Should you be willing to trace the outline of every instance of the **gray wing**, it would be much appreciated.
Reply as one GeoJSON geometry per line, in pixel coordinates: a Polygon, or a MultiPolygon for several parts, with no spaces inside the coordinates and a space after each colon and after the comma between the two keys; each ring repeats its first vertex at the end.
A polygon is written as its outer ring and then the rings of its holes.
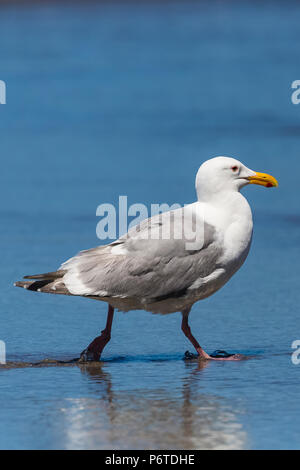
{"type": "Polygon", "coordinates": [[[189,227],[185,228],[183,220],[186,216],[186,207],[161,214],[144,221],[118,240],[108,245],[95,248],[82,252],[62,265],[61,269],[66,271],[63,281],[72,294],[106,297],[133,298],[139,298],[148,301],[162,300],[169,297],[177,297],[184,294],[189,287],[200,278],[204,278],[212,274],[217,268],[217,261],[222,253],[220,245],[217,241],[215,228],[202,220],[198,226],[199,221],[192,219],[189,227]],[[201,237],[196,232],[197,226],[201,231],[201,237]]]}

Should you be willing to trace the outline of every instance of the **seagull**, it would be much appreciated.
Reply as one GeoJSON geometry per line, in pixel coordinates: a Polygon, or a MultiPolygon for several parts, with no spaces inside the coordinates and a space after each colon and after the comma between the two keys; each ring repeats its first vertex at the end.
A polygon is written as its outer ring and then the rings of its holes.
{"type": "Polygon", "coordinates": [[[195,184],[198,201],[173,210],[158,214],[141,222],[118,239],[110,244],[82,251],[62,264],[57,271],[23,277],[27,281],[18,281],[14,285],[33,291],[56,294],[78,296],[104,301],[108,304],[106,326],[81,354],[79,360],[83,362],[92,361],[99,361],[104,348],[111,338],[111,331],[115,308],[121,311],[142,310],[162,314],[181,312],[182,316],[181,329],[195,348],[197,358],[205,360],[239,360],[243,356],[239,354],[229,354],[222,350],[210,355],[204,351],[192,333],[188,321],[193,304],[212,295],[222,287],[242,265],[247,258],[252,240],[253,224],[251,208],[240,190],[248,184],[255,184],[267,187],[275,187],[279,184],[273,176],[251,170],[234,158],[220,156],[205,161],[198,170],[195,184]]]}

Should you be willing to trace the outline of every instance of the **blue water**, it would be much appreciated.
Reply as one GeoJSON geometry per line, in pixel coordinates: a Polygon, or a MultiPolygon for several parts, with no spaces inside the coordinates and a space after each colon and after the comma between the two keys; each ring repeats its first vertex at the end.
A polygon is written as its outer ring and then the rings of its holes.
{"type": "Polygon", "coordinates": [[[8,361],[33,362],[46,358],[67,359],[77,356],[105,324],[106,304],[83,299],[40,295],[13,288],[12,283],[24,275],[57,269],[59,264],[82,249],[98,245],[96,207],[103,202],[117,203],[119,195],[128,195],[128,203],[189,203],[195,199],[194,176],[202,161],[217,154],[235,155],[251,168],[273,174],[281,182],[277,191],[253,186],[244,189],[254,211],[255,226],[253,245],[246,264],[218,294],[194,306],[191,316],[192,330],[206,351],[221,349],[248,354],[248,361],[229,363],[182,361],[184,351],[192,348],[180,331],[180,314],[162,317],[143,312],[116,315],[111,342],[103,354],[103,362],[97,367],[79,365],[1,369],[0,449],[145,448],[201,448],[300,449],[300,367],[291,363],[291,343],[300,338],[299,248],[300,236],[299,187],[300,158],[300,107],[291,103],[291,83],[300,78],[298,56],[300,9],[298,2],[184,2],[98,2],[0,5],[0,79],[7,83],[7,104],[0,107],[1,202],[0,339],[6,342],[8,361]]]}

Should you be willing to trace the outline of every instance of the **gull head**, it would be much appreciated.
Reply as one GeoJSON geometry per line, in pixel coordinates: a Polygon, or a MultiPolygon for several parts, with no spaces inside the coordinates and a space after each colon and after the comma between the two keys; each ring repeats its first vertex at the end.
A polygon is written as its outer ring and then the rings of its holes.
{"type": "Polygon", "coordinates": [[[197,173],[196,180],[196,189],[199,200],[219,194],[230,191],[240,191],[241,188],[248,184],[256,184],[268,187],[274,187],[278,186],[277,180],[271,175],[254,171],[248,168],[239,161],[231,157],[219,156],[205,161],[200,167],[197,173]]]}

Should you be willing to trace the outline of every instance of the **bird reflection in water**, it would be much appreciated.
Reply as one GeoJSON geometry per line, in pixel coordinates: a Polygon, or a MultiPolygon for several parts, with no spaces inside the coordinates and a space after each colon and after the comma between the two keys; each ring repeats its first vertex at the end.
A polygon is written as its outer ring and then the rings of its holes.
{"type": "Polygon", "coordinates": [[[66,440],[63,447],[71,449],[77,448],[92,449],[225,449],[240,449],[246,446],[246,434],[238,420],[238,412],[221,397],[206,394],[199,391],[199,382],[204,369],[212,365],[207,361],[191,361],[185,363],[185,373],[180,386],[177,390],[167,388],[128,390],[115,390],[113,385],[108,363],[102,363],[78,364],[83,376],[87,377],[93,386],[93,397],[69,399],[62,413],[62,417],[66,440]],[[95,385],[97,395],[95,399],[95,385]]]}

